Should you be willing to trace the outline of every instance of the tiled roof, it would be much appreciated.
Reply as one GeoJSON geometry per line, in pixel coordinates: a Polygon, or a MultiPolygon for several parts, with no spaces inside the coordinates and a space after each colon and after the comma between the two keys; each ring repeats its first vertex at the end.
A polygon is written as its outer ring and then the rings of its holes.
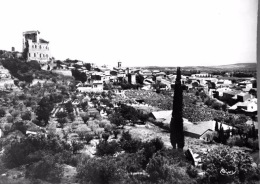
{"type": "MultiPolygon", "coordinates": [[[[196,124],[184,122],[184,127],[186,127],[186,132],[190,132],[198,135],[202,135],[205,131],[210,130],[214,131],[215,129],[215,127],[216,121],[215,121],[211,120],[213,121],[198,122],[200,123],[196,124]]],[[[232,127],[225,124],[222,124],[223,130],[228,130],[229,128],[231,129],[232,127]]],[[[220,127],[221,123],[219,121],[218,123],[218,127],[220,127]]]]}

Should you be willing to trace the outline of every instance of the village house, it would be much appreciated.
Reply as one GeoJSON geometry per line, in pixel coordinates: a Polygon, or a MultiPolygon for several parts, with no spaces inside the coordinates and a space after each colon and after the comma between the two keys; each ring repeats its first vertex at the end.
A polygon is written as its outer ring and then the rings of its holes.
{"type": "Polygon", "coordinates": [[[152,76],[152,72],[149,70],[143,70],[141,74],[145,77],[147,77],[152,76]]]}
{"type": "Polygon", "coordinates": [[[190,76],[195,77],[212,77],[212,74],[206,73],[207,72],[202,72],[199,74],[193,74],[190,76]]]}
{"type": "Polygon", "coordinates": [[[216,87],[226,87],[232,84],[232,81],[230,80],[226,80],[220,79],[222,80],[218,80],[216,83],[216,87]]]}
{"type": "MultiPolygon", "coordinates": [[[[183,118],[184,134],[186,136],[204,140],[207,141],[207,136],[205,136],[207,132],[211,132],[215,130],[216,121],[213,120],[209,121],[200,122],[194,123],[188,121],[187,119],[183,118]]],[[[149,115],[158,122],[162,122],[164,125],[168,125],[169,126],[171,121],[172,115],[172,110],[169,110],[165,111],[161,111],[153,112],[149,115]]],[[[220,127],[222,125],[224,131],[234,128],[234,127],[228,125],[218,122],[218,127],[220,127]]]]}
{"type": "Polygon", "coordinates": [[[238,86],[242,88],[247,88],[251,89],[253,86],[252,82],[248,80],[240,82],[239,81],[238,86]]]}
{"type": "Polygon", "coordinates": [[[257,113],[257,99],[248,99],[247,101],[239,102],[235,104],[228,109],[229,112],[236,113],[242,113],[248,115],[256,115],[257,113]]]}
{"type": "Polygon", "coordinates": [[[26,48],[28,51],[28,61],[33,60],[35,60],[42,64],[46,64],[50,59],[50,53],[49,46],[49,42],[43,39],[39,38],[40,31],[27,31],[25,32],[23,32],[23,52],[26,48]]]}

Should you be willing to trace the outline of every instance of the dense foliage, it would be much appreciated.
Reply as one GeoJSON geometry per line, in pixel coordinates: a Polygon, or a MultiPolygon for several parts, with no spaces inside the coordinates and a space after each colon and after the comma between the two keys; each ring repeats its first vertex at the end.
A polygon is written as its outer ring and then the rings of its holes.
{"type": "Polygon", "coordinates": [[[259,172],[259,168],[255,167],[252,166],[253,161],[251,157],[247,154],[241,151],[233,150],[227,147],[222,146],[214,149],[209,152],[203,162],[203,171],[204,169],[206,173],[205,175],[204,182],[209,183],[229,183],[233,182],[238,183],[244,183],[250,181],[259,180],[259,174],[258,177],[259,172]]]}

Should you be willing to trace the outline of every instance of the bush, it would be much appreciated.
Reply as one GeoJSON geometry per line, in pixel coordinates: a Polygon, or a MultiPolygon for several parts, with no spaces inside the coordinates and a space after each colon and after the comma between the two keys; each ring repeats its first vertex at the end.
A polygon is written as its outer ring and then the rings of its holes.
{"type": "Polygon", "coordinates": [[[102,136],[103,140],[106,141],[107,141],[110,135],[107,133],[103,133],[102,136]]]}
{"type": "Polygon", "coordinates": [[[155,153],[164,148],[164,145],[160,138],[156,138],[154,139],[153,139],[144,143],[143,143],[142,147],[144,148],[143,154],[144,154],[145,159],[143,163],[143,168],[145,168],[148,163],[150,159],[154,154],[155,153]]]}
{"type": "Polygon", "coordinates": [[[253,149],[254,150],[259,150],[259,144],[258,139],[255,140],[251,138],[250,137],[247,141],[247,145],[248,147],[253,149]]]}
{"type": "Polygon", "coordinates": [[[55,116],[57,118],[63,118],[67,117],[68,114],[66,112],[60,111],[56,113],[55,116]]]}
{"type": "Polygon", "coordinates": [[[6,118],[8,123],[13,123],[14,119],[15,118],[11,115],[8,115],[7,118],[6,118]]]}
{"type": "Polygon", "coordinates": [[[85,123],[89,120],[89,116],[90,117],[88,113],[81,113],[80,115],[82,119],[84,122],[85,123]]]}
{"type": "Polygon", "coordinates": [[[83,159],[77,168],[77,177],[79,180],[80,184],[90,183],[101,184],[105,184],[116,183],[116,182],[120,183],[120,180],[123,178],[124,174],[123,170],[119,167],[115,157],[104,156],[106,157],[96,158],[97,157],[83,159]]]}
{"type": "Polygon", "coordinates": [[[237,146],[241,147],[245,145],[245,143],[243,139],[241,139],[241,137],[237,135],[235,136],[230,137],[227,141],[227,145],[232,146],[237,146]]]}
{"type": "Polygon", "coordinates": [[[94,138],[93,134],[90,133],[80,132],[79,135],[80,140],[85,141],[86,141],[86,142],[88,145],[93,138],[94,138]]]}
{"type": "Polygon", "coordinates": [[[117,139],[118,138],[118,134],[120,134],[120,130],[116,129],[113,130],[114,138],[117,139]]]}
{"type": "Polygon", "coordinates": [[[22,120],[29,120],[30,122],[31,118],[31,112],[29,111],[25,111],[27,112],[23,112],[21,116],[22,120]]]}
{"type": "Polygon", "coordinates": [[[209,152],[204,161],[202,167],[204,171],[205,169],[205,182],[210,183],[224,183],[233,181],[240,182],[248,182],[253,180],[252,177],[256,172],[252,165],[253,161],[251,157],[247,154],[241,151],[235,150],[233,150],[224,146],[220,146],[220,147],[214,149],[209,152]],[[225,172],[230,172],[233,174],[226,175],[225,172]],[[222,170],[225,170],[224,175],[222,171],[222,170]]]}
{"type": "Polygon", "coordinates": [[[146,170],[150,177],[150,180],[154,183],[182,183],[184,184],[193,183],[193,182],[190,178],[186,172],[186,171],[185,167],[180,167],[180,165],[175,163],[174,163],[172,159],[160,153],[156,153],[150,160],[147,166],[146,170]]]}
{"type": "Polygon", "coordinates": [[[159,155],[155,155],[150,161],[147,166],[146,170],[150,177],[150,178],[153,182],[157,182],[162,179],[165,180],[169,177],[170,173],[170,171],[166,164],[167,161],[163,156],[159,155]]]}
{"type": "Polygon", "coordinates": [[[18,117],[20,113],[18,112],[20,111],[15,110],[11,113],[14,119],[18,117]]]}
{"type": "Polygon", "coordinates": [[[222,106],[222,104],[218,102],[216,102],[216,101],[212,103],[211,107],[216,110],[221,110],[222,106]]]}
{"type": "Polygon", "coordinates": [[[132,137],[130,133],[128,132],[123,132],[119,142],[121,148],[127,152],[130,153],[135,153],[139,150],[141,149],[142,143],[141,141],[136,139],[132,139],[132,137]]]}
{"type": "Polygon", "coordinates": [[[12,131],[18,130],[24,134],[25,136],[27,128],[24,122],[20,121],[19,122],[15,122],[12,126],[12,131]]]}
{"type": "Polygon", "coordinates": [[[63,167],[57,164],[55,159],[54,156],[50,155],[45,155],[42,160],[39,161],[34,163],[26,168],[25,176],[28,178],[36,179],[40,179],[45,181],[54,182],[59,182],[63,174],[63,167]]]}
{"type": "Polygon", "coordinates": [[[142,164],[144,160],[145,159],[143,154],[142,151],[140,151],[136,153],[126,153],[118,155],[118,157],[117,157],[120,161],[120,163],[121,167],[129,173],[140,172],[142,172],[143,171],[142,164]]]}
{"type": "Polygon", "coordinates": [[[96,155],[99,156],[109,155],[113,155],[117,152],[119,151],[119,144],[115,141],[108,142],[104,140],[102,140],[97,144],[96,149],[96,155]]]}
{"type": "Polygon", "coordinates": [[[78,141],[73,140],[71,143],[72,147],[73,154],[77,153],[78,151],[84,148],[84,144],[78,141]]]}
{"type": "Polygon", "coordinates": [[[191,165],[187,167],[186,171],[188,175],[192,178],[196,178],[198,176],[198,172],[196,168],[192,165],[191,165]]]}
{"type": "Polygon", "coordinates": [[[4,117],[6,113],[4,109],[2,108],[0,108],[0,117],[4,117]]]}

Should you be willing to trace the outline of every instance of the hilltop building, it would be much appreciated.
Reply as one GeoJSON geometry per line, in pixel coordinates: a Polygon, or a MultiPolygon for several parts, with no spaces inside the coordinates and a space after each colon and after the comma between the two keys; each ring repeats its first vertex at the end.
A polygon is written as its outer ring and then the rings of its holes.
{"type": "Polygon", "coordinates": [[[50,60],[50,53],[49,46],[49,42],[43,39],[39,38],[40,31],[27,31],[25,32],[23,32],[23,51],[26,49],[28,49],[27,61],[34,60],[38,61],[38,62],[43,64],[50,60]]]}

